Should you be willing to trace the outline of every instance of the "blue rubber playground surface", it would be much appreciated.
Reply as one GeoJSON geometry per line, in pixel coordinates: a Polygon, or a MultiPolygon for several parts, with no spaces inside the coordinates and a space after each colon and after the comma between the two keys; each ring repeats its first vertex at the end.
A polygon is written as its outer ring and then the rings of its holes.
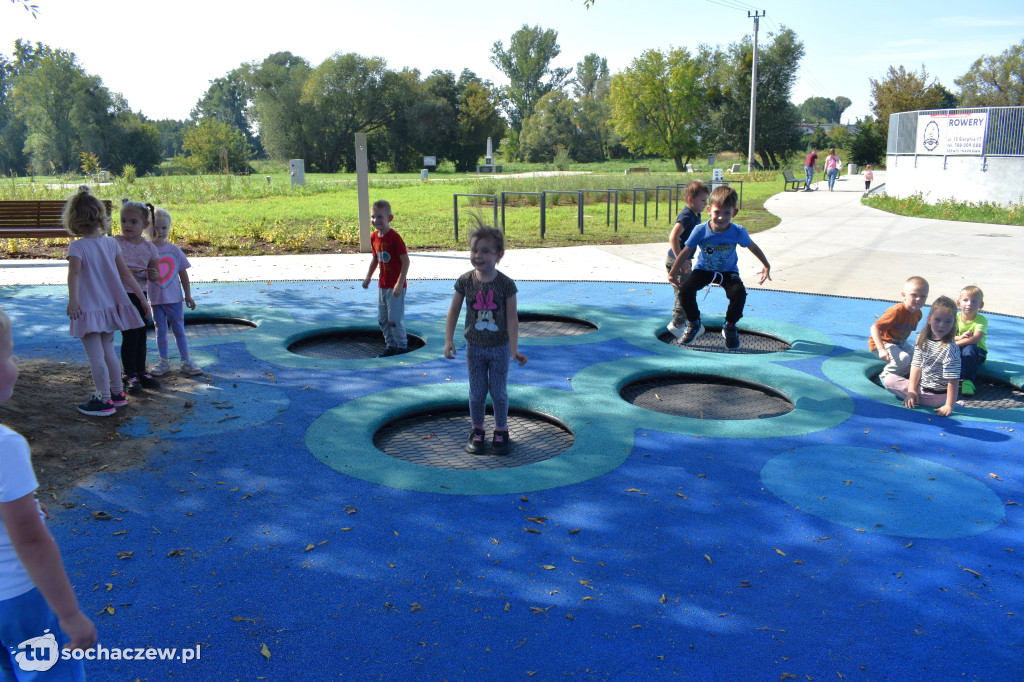
{"type": "MultiPolygon", "coordinates": [[[[69,493],[75,508],[57,511],[51,525],[86,613],[95,618],[104,647],[200,647],[199,660],[99,661],[85,665],[91,680],[364,679],[509,680],[543,679],[872,680],[1019,680],[1023,652],[1024,410],[959,408],[942,419],[928,409],[909,410],[868,379],[882,364],[865,350],[868,327],[889,302],[763,291],[751,285],[742,326],[786,340],[791,350],[755,355],[698,352],[659,342],[673,297],[669,285],[520,281],[520,313],[567,315],[591,321],[598,330],[578,337],[522,339],[530,363],[509,372],[511,404],[554,417],[573,432],[573,445],[557,458],[493,471],[428,467],[387,456],[372,444],[379,426],[423,409],[464,405],[467,389],[464,361],[442,359],[443,331],[452,282],[419,280],[409,286],[406,327],[426,345],[401,357],[360,360],[313,359],[286,350],[296,340],[324,332],[375,328],[375,294],[350,281],[195,284],[198,315],[247,319],[257,327],[224,336],[193,339],[194,356],[210,373],[180,422],[162,432],[146,466],[119,473],[100,472],[69,493]],[[794,409],[777,417],[745,420],[676,417],[630,405],[619,388],[640,378],[680,374],[735,378],[774,388],[791,400],[794,409]],[[115,519],[98,522],[92,510],[107,510],[115,519]]],[[[64,287],[0,288],[20,356],[86,361],[78,341],[67,336],[64,287]]],[[[1018,386],[1024,377],[1024,319],[990,314],[988,376],[1018,386]]],[[[727,302],[715,288],[702,303],[706,323],[719,320],[727,302]]],[[[152,435],[143,414],[131,420],[123,436],[152,435]]]]}

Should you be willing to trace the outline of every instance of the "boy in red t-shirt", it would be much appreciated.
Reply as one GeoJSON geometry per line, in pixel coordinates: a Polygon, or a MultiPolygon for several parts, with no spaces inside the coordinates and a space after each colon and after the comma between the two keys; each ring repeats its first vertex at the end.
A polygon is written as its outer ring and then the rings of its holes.
{"type": "Polygon", "coordinates": [[[870,327],[869,350],[875,351],[880,359],[888,362],[879,377],[883,379],[889,374],[905,377],[909,377],[913,348],[908,339],[915,330],[922,317],[921,309],[924,305],[928,295],[929,287],[928,283],[923,277],[913,276],[906,280],[902,293],[903,302],[891,307],[870,327]]]}
{"type": "Polygon", "coordinates": [[[371,235],[372,257],[367,274],[362,284],[364,289],[368,287],[375,270],[380,269],[378,300],[378,323],[384,335],[386,349],[379,357],[388,357],[406,352],[408,345],[404,321],[404,306],[407,274],[410,262],[406,246],[400,235],[389,226],[393,219],[390,203],[384,200],[378,200],[371,207],[371,223],[376,231],[371,235]]]}

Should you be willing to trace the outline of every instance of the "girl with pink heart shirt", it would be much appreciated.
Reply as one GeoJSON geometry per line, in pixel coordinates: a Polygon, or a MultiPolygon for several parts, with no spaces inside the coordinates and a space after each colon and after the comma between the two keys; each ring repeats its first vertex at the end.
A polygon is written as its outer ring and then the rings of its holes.
{"type": "Polygon", "coordinates": [[[170,371],[169,349],[167,331],[169,326],[173,333],[181,362],[180,369],[182,373],[193,376],[202,374],[203,370],[190,358],[188,341],[184,326],[183,311],[184,305],[193,311],[196,306],[191,294],[189,277],[187,273],[190,263],[180,248],[168,241],[172,220],[169,212],[162,208],[156,208],[149,230],[151,240],[158,253],[157,278],[148,282],[149,296],[152,305],[160,362],[149,371],[152,375],[160,376],[170,371]]]}

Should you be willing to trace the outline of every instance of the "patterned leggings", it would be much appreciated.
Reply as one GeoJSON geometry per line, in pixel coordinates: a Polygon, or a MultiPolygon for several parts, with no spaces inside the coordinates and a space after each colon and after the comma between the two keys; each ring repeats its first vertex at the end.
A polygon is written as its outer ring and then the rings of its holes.
{"type": "Polygon", "coordinates": [[[465,349],[470,388],[470,396],[469,403],[471,420],[474,428],[483,429],[487,394],[490,393],[494,412],[495,430],[506,430],[509,403],[506,387],[510,361],[510,347],[508,343],[497,346],[482,346],[467,341],[465,349]]]}

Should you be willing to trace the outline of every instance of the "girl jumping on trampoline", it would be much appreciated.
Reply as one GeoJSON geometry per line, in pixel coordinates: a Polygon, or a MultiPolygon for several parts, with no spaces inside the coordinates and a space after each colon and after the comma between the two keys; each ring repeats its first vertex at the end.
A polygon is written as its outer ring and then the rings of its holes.
{"type": "Polygon", "coordinates": [[[162,208],[156,208],[153,213],[153,219],[147,231],[159,255],[157,280],[148,282],[149,297],[152,306],[160,362],[149,371],[153,376],[161,376],[171,370],[167,330],[169,326],[174,336],[181,363],[180,372],[192,376],[203,374],[203,370],[191,359],[183,318],[184,307],[194,310],[196,305],[191,295],[190,282],[187,271],[191,264],[179,247],[168,241],[172,220],[168,211],[162,208]]]}
{"type": "Polygon", "coordinates": [[[142,289],[125,263],[118,242],[104,234],[110,221],[103,203],[91,194],[87,186],[82,186],[77,194],[66,202],[62,219],[68,233],[79,238],[72,241],[68,249],[68,295],[67,313],[70,318],[70,335],[81,339],[89,361],[96,392],[92,399],[76,406],[81,413],[92,416],[109,416],[115,413],[117,407],[127,405],[120,364],[113,346],[113,335],[116,330],[138,329],[144,334],[143,317],[148,317],[150,309],[142,289]],[[129,298],[126,289],[140,302],[137,308],[129,298]]]}
{"type": "Polygon", "coordinates": [[[948,416],[952,413],[958,392],[961,367],[961,351],[954,341],[956,326],[957,307],[953,300],[945,296],[941,296],[932,303],[926,326],[919,334],[913,356],[909,378],[904,378],[892,373],[886,375],[884,379],[885,388],[901,399],[906,407],[913,408],[917,405],[936,407],[935,413],[941,416],[948,416]]]}
{"type": "Polygon", "coordinates": [[[517,287],[512,279],[497,271],[496,267],[504,254],[504,235],[501,230],[478,223],[478,227],[471,231],[469,241],[472,270],[459,277],[454,286],[455,292],[447,316],[444,354],[447,359],[454,359],[456,352],[453,335],[464,300],[466,304],[464,335],[467,343],[465,348],[470,388],[469,404],[472,428],[465,450],[472,454],[482,454],[485,449],[484,421],[486,397],[489,391],[492,400],[495,424],[491,448],[493,455],[504,455],[509,451],[507,378],[511,357],[523,366],[528,360],[518,349],[517,287]]]}

